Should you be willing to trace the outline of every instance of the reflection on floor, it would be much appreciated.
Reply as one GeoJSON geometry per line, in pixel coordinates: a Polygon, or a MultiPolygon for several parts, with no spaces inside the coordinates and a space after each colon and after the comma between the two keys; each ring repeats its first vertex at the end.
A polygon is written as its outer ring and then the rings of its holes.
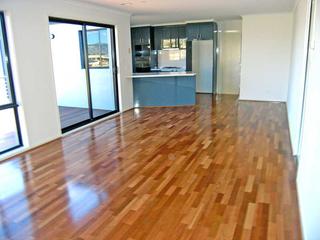
{"type": "Polygon", "coordinates": [[[295,179],[296,169],[291,153],[285,103],[245,102],[231,96],[216,96],[201,94],[198,98],[198,106],[134,109],[92,126],[88,127],[8,160],[0,164],[0,239],[16,240],[27,239],[41,240],[46,239],[101,239],[116,240],[120,239],[171,240],[189,239],[204,240],[238,240],[242,239],[265,240],[297,240],[301,238],[295,179]]]}
{"type": "MultiPolygon", "coordinates": [[[[59,110],[60,116],[61,127],[64,128],[89,119],[90,118],[89,114],[89,110],[86,108],[71,107],[59,106],[59,110]]],[[[95,117],[103,115],[112,112],[107,110],[93,109],[93,116],[95,117]]]]}

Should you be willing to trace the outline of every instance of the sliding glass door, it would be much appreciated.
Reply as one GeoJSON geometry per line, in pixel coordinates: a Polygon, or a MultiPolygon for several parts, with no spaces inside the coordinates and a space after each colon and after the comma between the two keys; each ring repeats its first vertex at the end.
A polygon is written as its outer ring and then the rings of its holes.
{"type": "Polygon", "coordinates": [[[70,130],[114,113],[118,111],[118,107],[115,52],[114,35],[114,28],[111,26],[68,20],[50,18],[50,32],[53,62],[57,96],[57,100],[60,114],[60,120],[63,132],[70,130]]]}
{"type": "Polygon", "coordinates": [[[91,88],[92,103],[93,113],[93,117],[98,117],[107,113],[117,110],[117,103],[115,94],[114,73],[115,73],[114,52],[113,38],[112,29],[108,28],[104,28],[92,26],[87,26],[86,30],[88,53],[89,76],[91,88]]]}
{"type": "Polygon", "coordinates": [[[19,147],[22,146],[22,141],[19,122],[18,115],[18,107],[15,95],[14,87],[12,77],[11,69],[7,39],[4,19],[4,15],[0,11],[0,154],[4,153],[19,147]]]}
{"type": "Polygon", "coordinates": [[[90,119],[87,85],[85,66],[82,51],[83,48],[81,40],[80,42],[83,26],[80,24],[71,24],[52,22],[50,24],[52,54],[57,100],[60,116],[60,120],[62,129],[65,129],[69,127],[80,123],[90,119]]]}

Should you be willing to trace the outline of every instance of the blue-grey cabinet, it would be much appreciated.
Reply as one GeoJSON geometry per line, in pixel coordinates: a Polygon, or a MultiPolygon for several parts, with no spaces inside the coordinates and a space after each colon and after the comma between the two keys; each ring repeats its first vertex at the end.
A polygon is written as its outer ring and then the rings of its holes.
{"type": "Polygon", "coordinates": [[[154,50],[160,50],[161,48],[161,43],[163,36],[163,27],[155,27],[154,30],[154,50]]]}
{"type": "Polygon", "coordinates": [[[213,38],[213,23],[211,22],[207,22],[203,23],[193,23],[187,24],[186,31],[188,41],[197,40],[212,40],[213,38]]]}
{"type": "Polygon", "coordinates": [[[188,41],[197,40],[199,37],[199,25],[197,24],[187,24],[186,29],[186,33],[188,41]]]}
{"type": "Polygon", "coordinates": [[[212,40],[213,38],[213,24],[212,22],[209,22],[205,23],[200,23],[199,28],[200,40],[212,40]]]}
{"type": "Polygon", "coordinates": [[[186,38],[186,26],[184,25],[182,26],[177,27],[178,29],[179,34],[179,38],[186,38]]]}
{"type": "Polygon", "coordinates": [[[131,33],[132,41],[133,45],[146,45],[151,43],[151,27],[134,27],[136,28],[131,28],[131,33]]]}
{"type": "Polygon", "coordinates": [[[186,47],[186,44],[182,41],[186,40],[186,32],[185,25],[179,25],[175,26],[165,26],[155,27],[154,30],[154,49],[158,50],[162,49],[175,48],[182,48],[182,49],[186,47]]]}

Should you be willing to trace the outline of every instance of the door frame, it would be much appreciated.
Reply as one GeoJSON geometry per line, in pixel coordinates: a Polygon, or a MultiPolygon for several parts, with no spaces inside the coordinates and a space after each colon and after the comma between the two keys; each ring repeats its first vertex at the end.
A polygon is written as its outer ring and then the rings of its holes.
{"type": "Polygon", "coordinates": [[[69,24],[74,24],[82,26],[83,47],[85,64],[86,78],[86,82],[88,102],[88,107],[90,119],[85,120],[67,127],[61,129],[63,134],[70,131],[101,119],[119,112],[118,76],[117,53],[116,41],[115,32],[115,26],[113,25],[106,24],[86,21],[70,19],[54,17],[49,16],[48,20],[50,26],[50,22],[55,22],[69,24]],[[111,32],[110,36],[111,44],[112,51],[110,56],[112,59],[113,80],[114,92],[115,110],[105,114],[95,117],[93,116],[92,101],[92,97],[90,77],[90,71],[88,58],[87,39],[87,31],[86,27],[88,25],[96,27],[109,28],[111,32]]]}
{"type": "Polygon", "coordinates": [[[8,40],[7,36],[7,32],[5,20],[5,15],[3,11],[0,11],[0,25],[2,29],[4,48],[4,52],[6,59],[7,57],[7,62],[6,66],[8,74],[8,81],[10,88],[10,93],[12,102],[8,104],[0,105],[0,111],[4,110],[11,109],[13,110],[16,123],[16,127],[18,140],[18,145],[2,151],[0,151],[0,155],[21,147],[23,146],[23,142],[22,138],[20,121],[19,118],[18,109],[19,105],[18,105],[16,97],[14,84],[13,79],[12,69],[8,40]]]}
{"type": "Polygon", "coordinates": [[[305,118],[306,103],[307,93],[307,87],[309,74],[310,54],[312,42],[314,39],[315,30],[316,26],[317,15],[317,2],[313,0],[311,0],[309,5],[308,6],[308,10],[309,12],[308,17],[308,21],[307,42],[307,47],[305,64],[304,79],[303,93],[302,102],[302,106],[300,120],[300,125],[298,137],[298,142],[296,160],[298,161],[295,163],[299,164],[301,154],[301,150],[303,139],[304,122],[305,118]]]}

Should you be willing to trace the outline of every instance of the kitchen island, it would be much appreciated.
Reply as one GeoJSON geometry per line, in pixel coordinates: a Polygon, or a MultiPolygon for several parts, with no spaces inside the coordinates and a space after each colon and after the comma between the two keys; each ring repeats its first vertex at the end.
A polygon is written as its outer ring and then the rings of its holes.
{"type": "Polygon", "coordinates": [[[157,72],[153,73],[135,73],[129,77],[133,79],[134,102],[134,107],[163,106],[182,106],[195,105],[196,101],[196,74],[192,72],[157,72]]]}

